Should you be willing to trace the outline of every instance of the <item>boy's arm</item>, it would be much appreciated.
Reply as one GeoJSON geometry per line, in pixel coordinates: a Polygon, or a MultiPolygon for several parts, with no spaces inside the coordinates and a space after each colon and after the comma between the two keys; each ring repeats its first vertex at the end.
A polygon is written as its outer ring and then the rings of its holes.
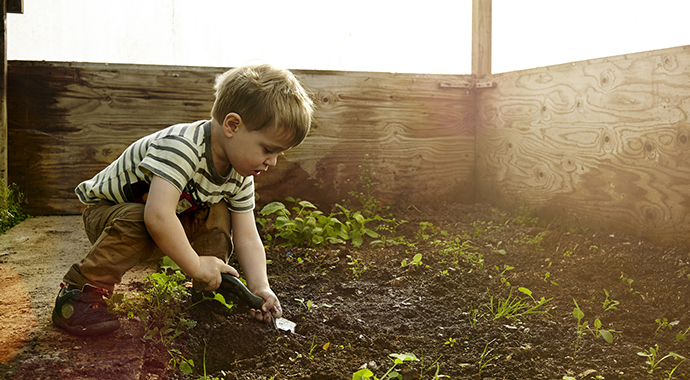
{"type": "Polygon", "coordinates": [[[176,214],[176,209],[180,194],[179,190],[163,178],[153,175],[144,212],[144,221],[149,233],[160,249],[176,263],[188,275],[206,285],[205,290],[211,291],[220,287],[221,279],[220,273],[230,273],[238,277],[237,271],[216,257],[208,256],[200,256],[194,251],[176,214]]]}
{"type": "Polygon", "coordinates": [[[238,261],[243,270],[244,275],[247,281],[248,287],[253,293],[261,296],[265,300],[260,314],[259,312],[252,313],[258,319],[269,321],[271,314],[277,318],[282,316],[282,309],[279,301],[276,296],[270,288],[267,275],[266,264],[266,257],[264,247],[257,230],[253,213],[251,212],[239,213],[232,212],[233,240],[238,261]]]}

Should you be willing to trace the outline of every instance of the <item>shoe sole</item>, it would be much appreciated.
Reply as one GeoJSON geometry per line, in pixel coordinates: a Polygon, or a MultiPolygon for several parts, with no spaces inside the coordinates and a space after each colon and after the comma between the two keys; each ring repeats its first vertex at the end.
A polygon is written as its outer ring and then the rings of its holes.
{"type": "Polygon", "coordinates": [[[77,326],[71,326],[66,324],[65,321],[60,318],[53,315],[52,318],[53,322],[56,326],[65,330],[71,334],[81,336],[88,336],[99,335],[109,333],[114,331],[120,328],[120,324],[119,320],[115,320],[107,321],[99,323],[84,327],[79,325],[77,326]]]}

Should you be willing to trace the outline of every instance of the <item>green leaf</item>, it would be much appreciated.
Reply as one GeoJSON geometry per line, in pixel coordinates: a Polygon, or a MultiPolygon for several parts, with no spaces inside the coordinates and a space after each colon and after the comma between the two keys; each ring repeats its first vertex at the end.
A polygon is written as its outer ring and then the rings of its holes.
{"type": "Polygon", "coordinates": [[[518,290],[523,293],[529,296],[532,296],[532,292],[528,289],[523,287],[519,287],[518,290]]]}
{"type": "Polygon", "coordinates": [[[584,318],[584,314],[579,307],[576,307],[573,311],[573,316],[580,320],[583,318],[584,318]]]}
{"type": "MultiPolygon", "coordinates": [[[[599,332],[604,340],[609,343],[612,343],[613,339],[613,337],[609,330],[601,329],[603,330],[599,330],[599,332]]],[[[595,323],[596,325],[596,322],[595,323]]]]}
{"type": "Polygon", "coordinates": [[[289,211],[288,211],[283,203],[279,202],[271,202],[263,207],[261,211],[260,210],[261,215],[266,215],[273,214],[281,210],[284,210],[289,216],[289,211]]]}
{"type": "Polygon", "coordinates": [[[315,207],[311,202],[307,201],[300,201],[298,204],[303,207],[308,208],[316,209],[316,205],[315,207]]]}
{"type": "Polygon", "coordinates": [[[192,373],[192,369],[193,361],[191,360],[189,360],[190,363],[185,362],[187,361],[182,361],[180,364],[180,369],[184,374],[188,375],[192,373]]]}
{"type": "Polygon", "coordinates": [[[373,376],[373,372],[372,372],[368,369],[365,368],[358,371],[353,374],[352,380],[364,380],[369,379],[373,376]]]}
{"type": "Polygon", "coordinates": [[[596,329],[600,329],[602,327],[602,323],[601,323],[600,319],[597,318],[596,320],[595,318],[594,325],[596,329]]]}
{"type": "Polygon", "coordinates": [[[376,232],[370,229],[366,228],[362,230],[367,235],[373,238],[378,238],[380,235],[376,232]]]}

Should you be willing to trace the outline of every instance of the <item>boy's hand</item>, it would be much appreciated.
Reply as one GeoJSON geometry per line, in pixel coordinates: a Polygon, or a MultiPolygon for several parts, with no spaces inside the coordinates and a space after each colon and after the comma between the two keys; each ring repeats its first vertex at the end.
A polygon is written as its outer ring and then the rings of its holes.
{"type": "Polygon", "coordinates": [[[262,288],[253,293],[261,297],[265,300],[260,311],[253,309],[249,311],[249,315],[261,321],[267,322],[267,323],[271,321],[271,315],[276,318],[282,317],[282,309],[279,301],[277,297],[274,293],[270,288],[262,288]]]}
{"type": "Polygon", "coordinates": [[[222,281],[221,273],[229,273],[239,278],[239,274],[236,269],[224,263],[223,261],[216,257],[210,256],[199,256],[199,265],[198,270],[193,274],[189,275],[205,285],[204,291],[214,291],[219,287],[222,281]]]}

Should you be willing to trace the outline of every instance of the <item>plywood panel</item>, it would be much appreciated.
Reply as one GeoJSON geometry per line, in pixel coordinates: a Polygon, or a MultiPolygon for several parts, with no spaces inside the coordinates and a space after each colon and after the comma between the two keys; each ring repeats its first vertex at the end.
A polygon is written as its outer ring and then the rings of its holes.
{"type": "Polygon", "coordinates": [[[687,240],[690,229],[690,131],[690,47],[677,48],[497,75],[492,79],[498,83],[497,88],[483,91],[478,96],[477,165],[478,191],[495,201],[515,204],[521,202],[535,206],[545,214],[568,217],[588,226],[637,233],[658,241],[687,240]]]}
{"type": "MultiPolygon", "coordinates": [[[[464,79],[452,76],[311,71],[295,72],[314,93],[318,106],[314,128],[307,140],[282,158],[277,168],[261,176],[256,183],[260,202],[281,199],[288,195],[325,204],[342,201],[352,189],[347,180],[357,180],[365,154],[371,157],[371,169],[379,183],[377,197],[389,204],[451,200],[472,202],[474,195],[474,96],[463,89],[439,89],[439,82],[456,82],[464,79]]],[[[37,62],[9,62],[9,177],[26,193],[26,209],[33,214],[77,214],[83,207],[73,194],[74,187],[81,181],[91,177],[119,155],[127,145],[142,136],[175,123],[207,118],[213,99],[211,89],[214,76],[225,69],[37,62]]]]}

